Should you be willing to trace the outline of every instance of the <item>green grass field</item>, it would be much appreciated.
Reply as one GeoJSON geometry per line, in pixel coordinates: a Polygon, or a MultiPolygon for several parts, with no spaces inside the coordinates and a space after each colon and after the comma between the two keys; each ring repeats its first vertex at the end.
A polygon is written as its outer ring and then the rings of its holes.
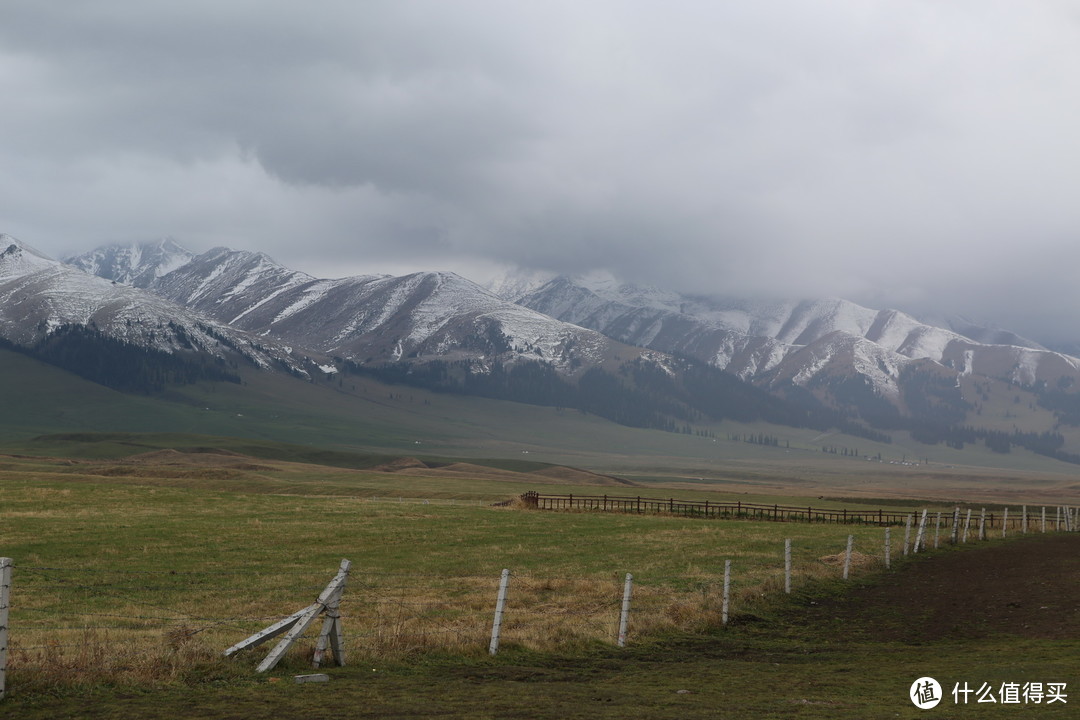
{"type": "MultiPolygon", "coordinates": [[[[205,453],[128,458],[0,458],[0,554],[16,559],[7,697],[0,710],[15,717],[292,717],[330,707],[351,707],[356,717],[506,717],[715,717],[701,696],[742,712],[731,717],[835,717],[836,709],[872,700],[864,717],[895,717],[888,688],[896,672],[918,666],[918,648],[871,644],[832,653],[819,628],[791,626],[784,618],[801,604],[842,593],[839,557],[851,532],[856,551],[850,584],[871,582],[882,573],[882,529],[870,527],[745,521],[707,521],[661,516],[541,512],[489,505],[542,484],[534,462],[516,466],[517,476],[479,465],[473,474],[406,475],[376,471],[362,455],[334,454],[335,467],[299,464],[304,448],[247,443],[264,458],[205,453]],[[342,606],[349,661],[326,687],[293,686],[291,676],[310,671],[311,637],[298,644],[268,680],[252,671],[266,649],[226,660],[221,650],[312,601],[345,557],[354,564],[342,606]],[[513,570],[501,652],[495,659],[486,652],[499,573],[505,567],[513,570]],[[623,579],[628,571],[636,578],[628,650],[614,648],[623,579]],[[726,559],[733,564],[732,625],[721,624],[721,579],[726,559]],[[793,539],[795,596],[782,594],[783,538],[793,539]],[[805,705],[777,704],[780,688],[807,701],[805,705]],[[861,679],[845,692],[835,673],[861,679]]],[[[154,449],[173,436],[97,436],[42,440],[75,456],[79,447],[110,447],[110,457],[154,449]]],[[[999,663],[1000,642],[934,653],[938,667],[999,663]]],[[[726,497],[713,488],[675,487],[664,490],[676,497],[726,497]]],[[[1050,641],[1033,647],[1054,668],[1066,652],[1050,641]]],[[[902,532],[893,531],[893,558],[900,569],[902,532]]],[[[214,445],[205,438],[186,438],[188,448],[214,445]]],[[[827,499],[783,498],[823,506],[827,499]]],[[[235,440],[216,439],[217,447],[238,447],[235,440]]]]}
{"type": "Polygon", "coordinates": [[[1019,449],[1003,456],[976,445],[960,451],[913,442],[903,433],[896,433],[892,444],[869,443],[863,439],[804,429],[724,422],[697,428],[714,434],[713,438],[623,427],[579,412],[428,392],[414,388],[389,386],[358,377],[314,383],[244,369],[244,386],[222,383],[190,386],[152,397],[124,395],[6,350],[0,353],[0,451],[86,454],[86,447],[33,446],[34,437],[61,433],[130,432],[233,437],[257,443],[281,443],[354,453],[539,461],[620,474],[645,482],[683,480],[760,485],[765,492],[791,491],[817,496],[835,491],[878,497],[882,489],[909,489],[918,498],[945,485],[957,487],[965,498],[978,488],[1023,486],[1024,493],[1056,493],[1063,502],[1076,491],[1075,468],[1019,449]],[[757,432],[779,437],[781,447],[764,447],[727,439],[757,432]],[[864,456],[882,456],[882,463],[821,453],[823,445],[856,449],[864,456]]]}

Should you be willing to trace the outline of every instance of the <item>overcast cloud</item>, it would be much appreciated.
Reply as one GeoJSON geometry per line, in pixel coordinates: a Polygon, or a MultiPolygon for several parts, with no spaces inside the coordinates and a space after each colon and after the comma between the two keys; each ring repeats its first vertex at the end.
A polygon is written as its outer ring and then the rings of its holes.
{"type": "Polygon", "coordinates": [[[521,1],[273,1],[5,0],[0,16],[0,229],[56,256],[115,241],[148,240],[170,235],[196,252],[218,245],[265,251],[287,265],[323,276],[445,268],[480,276],[503,264],[568,273],[606,268],[630,280],[695,292],[784,296],[835,295],[873,305],[963,313],[1044,339],[1080,339],[1080,283],[1073,281],[1080,262],[1080,10],[1066,0],[756,0],[752,2],[521,1]]]}

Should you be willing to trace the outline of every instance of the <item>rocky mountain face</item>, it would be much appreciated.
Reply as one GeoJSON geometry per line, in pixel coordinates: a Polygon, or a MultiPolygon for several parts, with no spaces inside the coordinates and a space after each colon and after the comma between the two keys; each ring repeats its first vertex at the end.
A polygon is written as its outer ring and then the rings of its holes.
{"type": "Polygon", "coordinates": [[[302,362],[276,343],[262,341],[147,291],[92,275],[48,257],[9,235],[0,235],[0,338],[19,347],[33,348],[63,328],[85,328],[104,338],[165,353],[203,353],[214,357],[239,356],[261,367],[279,366],[302,372],[302,362]]]}
{"type": "Polygon", "coordinates": [[[65,258],[64,262],[92,275],[140,288],[147,288],[159,277],[188,263],[195,255],[169,238],[165,238],[155,242],[108,245],[80,255],[65,258]]]}
{"type": "Polygon", "coordinates": [[[617,353],[628,359],[642,354],[640,349],[628,348],[594,331],[578,327],[506,301],[454,273],[427,272],[401,276],[362,276],[331,280],[317,279],[281,266],[264,254],[217,248],[192,259],[189,263],[161,277],[150,289],[162,296],[210,316],[233,327],[362,364],[428,360],[505,362],[524,359],[546,362],[566,373],[604,362],[617,353]]]}
{"type": "Polygon", "coordinates": [[[619,283],[610,277],[557,277],[513,299],[521,304],[551,316],[597,330],[620,341],[678,355],[690,356],[733,373],[744,379],[768,388],[826,386],[842,377],[855,378],[902,411],[905,379],[914,372],[929,371],[954,377],[974,375],[1003,379],[1024,387],[1080,379],[1080,360],[1045,348],[1008,332],[988,330],[971,324],[961,325],[967,334],[923,323],[897,310],[873,310],[841,299],[765,302],[691,296],[619,283]]]}

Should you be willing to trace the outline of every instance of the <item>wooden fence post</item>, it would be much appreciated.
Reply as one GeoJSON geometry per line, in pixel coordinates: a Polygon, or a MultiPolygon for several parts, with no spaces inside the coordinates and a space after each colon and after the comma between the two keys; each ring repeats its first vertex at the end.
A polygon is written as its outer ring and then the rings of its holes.
{"type": "Polygon", "coordinates": [[[957,543],[958,537],[958,532],[960,508],[957,506],[954,511],[952,528],[950,536],[950,543],[954,545],[957,543]]]}
{"type": "Polygon", "coordinates": [[[843,579],[847,580],[849,576],[850,565],[853,545],[853,535],[849,535],[847,543],[843,573],[843,579]]]}
{"type": "Polygon", "coordinates": [[[1021,530],[1022,534],[1027,534],[1028,530],[1028,522],[1027,518],[1026,505],[1022,505],[1022,517],[1021,530]]]}
{"type": "Polygon", "coordinates": [[[1006,534],[1008,519],[1008,510],[1007,506],[1004,510],[1002,525],[1002,530],[1001,535],[1002,539],[1006,539],[1006,534]]]}
{"type": "Polygon", "coordinates": [[[497,654],[499,645],[501,628],[509,582],[510,577],[510,573],[509,569],[503,569],[501,576],[489,647],[489,654],[493,656],[497,654]]]}
{"type": "Polygon", "coordinates": [[[906,519],[905,528],[905,533],[903,547],[903,555],[907,556],[909,552],[909,548],[911,529],[913,517],[914,516],[908,515],[906,519]]]}
{"type": "MultiPolygon", "coordinates": [[[[323,626],[331,642],[335,640],[329,633],[336,628],[336,639],[340,645],[340,620],[336,612],[337,604],[344,589],[351,564],[350,560],[342,560],[338,572],[313,604],[270,626],[231,647],[224,652],[225,657],[240,651],[257,646],[283,633],[286,635],[255,670],[260,673],[272,669],[291,646],[322,613],[327,612],[331,627],[323,626]],[[330,612],[332,606],[335,610],[330,612]]],[[[339,665],[344,665],[344,656],[339,654],[336,658],[339,665]]]]}
{"type": "Polygon", "coordinates": [[[624,588],[621,611],[618,638],[617,643],[619,647],[625,647],[628,627],[632,588],[632,575],[628,572],[625,577],[624,588]]]}
{"type": "Polygon", "coordinates": [[[787,594],[791,594],[791,539],[786,539],[785,542],[784,558],[785,564],[785,591],[787,594]]]}
{"type": "Polygon", "coordinates": [[[934,548],[937,549],[939,548],[940,535],[941,515],[941,510],[936,513],[935,533],[934,548]]]}
{"type": "Polygon", "coordinates": [[[328,647],[333,651],[336,663],[340,667],[345,666],[346,662],[344,647],[344,639],[341,625],[339,608],[340,602],[340,593],[334,595],[326,607],[326,617],[319,635],[313,656],[312,665],[316,669],[320,667],[328,647]]]}
{"type": "Polygon", "coordinates": [[[891,567],[891,528],[887,526],[885,529],[885,551],[884,555],[885,561],[885,565],[887,569],[891,567]]]}
{"type": "Polygon", "coordinates": [[[965,519],[963,528],[962,539],[962,543],[966,544],[967,540],[971,517],[972,509],[968,508],[965,519]]]}
{"type": "Polygon", "coordinates": [[[1041,532],[1045,534],[1047,532],[1046,527],[1046,508],[1044,505],[1041,509],[1041,532]]]}
{"type": "Polygon", "coordinates": [[[6,666],[8,642],[8,627],[10,594],[13,560],[4,556],[0,561],[0,700],[4,699],[6,692],[6,666]]]}
{"type": "Polygon", "coordinates": [[[980,541],[986,540],[985,524],[986,514],[986,508],[981,509],[979,524],[979,537],[980,541]]]}
{"type": "Polygon", "coordinates": [[[726,626],[728,622],[729,612],[730,590],[730,576],[731,562],[729,558],[725,563],[723,585],[722,608],[722,624],[726,626]]]}

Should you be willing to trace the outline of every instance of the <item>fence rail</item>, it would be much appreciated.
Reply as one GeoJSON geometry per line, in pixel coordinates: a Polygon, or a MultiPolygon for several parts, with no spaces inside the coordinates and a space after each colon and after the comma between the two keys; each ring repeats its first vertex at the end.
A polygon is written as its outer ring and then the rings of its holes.
{"type": "MultiPolygon", "coordinates": [[[[888,526],[903,525],[914,511],[825,509],[808,506],[798,506],[741,502],[697,501],[637,496],[591,495],[570,494],[564,495],[542,494],[531,490],[519,496],[527,507],[542,510],[573,510],[630,513],[668,514],[689,517],[724,519],[744,519],[786,522],[802,522],[888,526]]],[[[1032,522],[1032,515],[1015,513],[1011,515],[990,513],[985,514],[985,529],[1002,528],[1022,530],[1025,522],[1032,522]]],[[[958,515],[942,511],[942,527],[950,528],[958,515]]]]}

